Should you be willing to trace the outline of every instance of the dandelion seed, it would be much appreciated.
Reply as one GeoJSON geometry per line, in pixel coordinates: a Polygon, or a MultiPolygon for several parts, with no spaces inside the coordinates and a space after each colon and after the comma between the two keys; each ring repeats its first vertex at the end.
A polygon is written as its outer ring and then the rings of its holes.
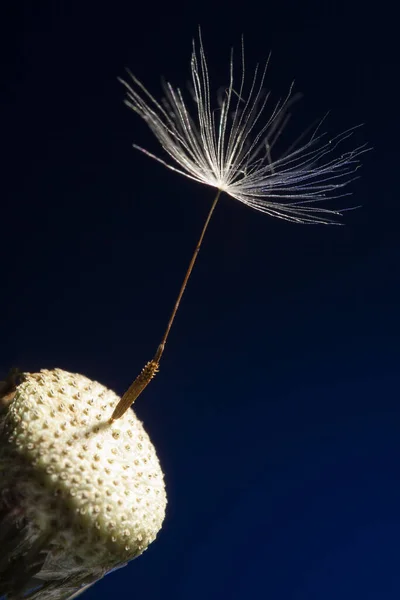
{"type": "Polygon", "coordinates": [[[208,67],[201,37],[199,32],[199,48],[194,41],[191,63],[192,85],[196,115],[191,114],[181,91],[167,82],[165,86],[165,96],[162,102],[157,101],[137,78],[129,72],[131,82],[121,81],[127,91],[126,104],[145,121],[172,162],[158,156],[135,144],[135,148],[172,170],[198,182],[217,189],[217,194],[211,207],[180,291],[165,333],[155,355],[124,395],[114,411],[111,420],[119,419],[156,374],[166,341],[213,212],[222,192],[256,210],[278,218],[297,223],[334,223],[340,212],[319,205],[322,201],[349,195],[342,189],[354,178],[354,173],[359,166],[359,155],[368,150],[364,144],[353,150],[340,152],[341,146],[353,135],[354,127],[332,138],[319,132],[319,125],[304,143],[300,144],[300,139],[279,156],[272,161],[272,151],[288,121],[289,109],[295,98],[291,87],[285,99],[269,109],[269,93],[263,93],[268,61],[262,69],[257,65],[248,85],[246,77],[243,40],[241,50],[241,75],[235,88],[233,50],[230,57],[229,86],[220,100],[218,111],[213,108],[208,67]]]}
{"type": "Polygon", "coordinates": [[[0,384],[0,596],[10,600],[72,600],[98,579],[142,553],[155,538],[162,525],[165,514],[166,496],[162,471],[154,448],[133,411],[126,411],[155,375],[172,325],[209,223],[221,193],[225,193],[251,207],[272,216],[300,223],[328,223],[338,213],[317,204],[326,198],[347,195],[341,190],[350,181],[365,147],[336,156],[337,148],[353,134],[351,130],[327,140],[317,128],[306,143],[295,144],[274,160],[275,145],[288,121],[288,110],[295,97],[291,92],[267,114],[268,95],[263,92],[266,70],[257,67],[247,90],[245,84],[244,54],[242,45],[242,71],[238,87],[234,87],[233,55],[230,64],[230,82],[217,111],[212,108],[209,76],[201,38],[199,51],[194,46],[191,65],[196,116],[192,118],[180,90],[167,83],[164,104],[157,102],[133,75],[131,84],[124,83],[128,91],[127,104],[145,120],[173,162],[169,163],[142,148],[135,147],[175,171],[217,190],[162,339],[155,354],[121,399],[109,390],[81,375],[67,373],[59,369],[34,374],[13,372],[7,382],[0,384]],[[111,418],[107,415],[109,406],[116,406],[111,418]]]}

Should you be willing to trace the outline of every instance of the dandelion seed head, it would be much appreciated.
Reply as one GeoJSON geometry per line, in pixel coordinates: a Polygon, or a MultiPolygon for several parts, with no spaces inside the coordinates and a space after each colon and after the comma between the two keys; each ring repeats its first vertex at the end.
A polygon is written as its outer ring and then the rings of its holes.
{"type": "MultiPolygon", "coordinates": [[[[0,478],[2,482],[0,518],[10,507],[18,509],[22,525],[16,528],[12,540],[14,549],[8,552],[8,562],[18,561],[24,549],[32,553],[37,544],[42,544],[40,559],[34,578],[44,584],[65,577],[74,579],[75,585],[86,578],[96,579],[111,569],[123,564],[142,553],[157,535],[165,516],[166,498],[163,475],[155,450],[141,423],[131,409],[111,425],[108,417],[119,399],[113,392],[83,376],[56,369],[27,375],[18,388],[5,416],[0,419],[0,478]],[[136,506],[142,500],[139,512],[136,506]]],[[[3,576],[0,560],[0,581],[3,576]]]]}

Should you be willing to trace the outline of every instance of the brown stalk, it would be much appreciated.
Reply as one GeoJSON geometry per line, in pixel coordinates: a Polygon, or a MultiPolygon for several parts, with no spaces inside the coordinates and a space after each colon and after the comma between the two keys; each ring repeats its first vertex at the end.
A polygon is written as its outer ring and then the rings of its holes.
{"type": "Polygon", "coordinates": [[[221,190],[219,190],[214,200],[205,222],[199,239],[190,262],[168,323],[167,327],[153,359],[147,363],[140,373],[120,399],[110,419],[110,422],[117,420],[125,413],[152,380],[159,369],[159,363],[164,350],[167,339],[189,279],[202,244],[203,239],[212,215],[221,194],[221,190]]]}

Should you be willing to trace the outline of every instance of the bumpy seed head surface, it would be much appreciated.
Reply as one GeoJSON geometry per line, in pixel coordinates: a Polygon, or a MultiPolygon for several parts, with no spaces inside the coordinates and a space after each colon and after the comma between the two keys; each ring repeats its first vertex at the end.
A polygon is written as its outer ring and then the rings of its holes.
{"type": "Polygon", "coordinates": [[[25,522],[24,544],[29,547],[37,540],[49,539],[48,554],[39,574],[44,579],[57,577],[65,571],[100,569],[104,572],[141,554],[156,537],[165,516],[166,496],[162,471],[154,447],[132,409],[121,418],[110,424],[109,419],[119,399],[113,392],[83,376],[56,369],[28,375],[19,386],[2,424],[0,447],[0,476],[4,492],[14,497],[25,522]]]}

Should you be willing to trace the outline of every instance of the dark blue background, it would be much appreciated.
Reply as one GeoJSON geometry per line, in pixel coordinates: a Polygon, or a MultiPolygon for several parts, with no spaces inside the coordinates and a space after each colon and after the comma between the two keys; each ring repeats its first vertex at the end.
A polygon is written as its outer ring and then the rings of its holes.
{"type": "Polygon", "coordinates": [[[399,218],[398,19],[388,3],[314,1],[192,3],[70,2],[15,2],[2,17],[1,90],[2,148],[0,356],[1,376],[14,364],[24,370],[58,367],[82,373],[122,393],[155,351],[215,191],[174,174],[131,148],[133,141],[158,153],[158,146],[144,124],[122,104],[123,90],[117,79],[128,65],[158,97],[161,76],[184,88],[190,76],[191,41],[200,22],[214,88],[228,85],[229,49],[244,33],[248,70],[273,51],[268,83],[276,98],[285,94],[292,79],[304,94],[294,135],[331,109],[326,128],[334,134],[362,122],[353,144],[369,143],[374,150],[364,156],[361,179],[352,184],[353,202],[363,209],[344,214],[345,227],[299,226],[273,220],[224,196],[218,206],[163,358],[160,373],[135,407],[157,447],[166,476],[170,503],[164,529],[145,555],[88,591],[85,598],[208,599],[339,600],[398,599],[400,591],[400,536],[399,275],[400,253],[399,218]]]}

